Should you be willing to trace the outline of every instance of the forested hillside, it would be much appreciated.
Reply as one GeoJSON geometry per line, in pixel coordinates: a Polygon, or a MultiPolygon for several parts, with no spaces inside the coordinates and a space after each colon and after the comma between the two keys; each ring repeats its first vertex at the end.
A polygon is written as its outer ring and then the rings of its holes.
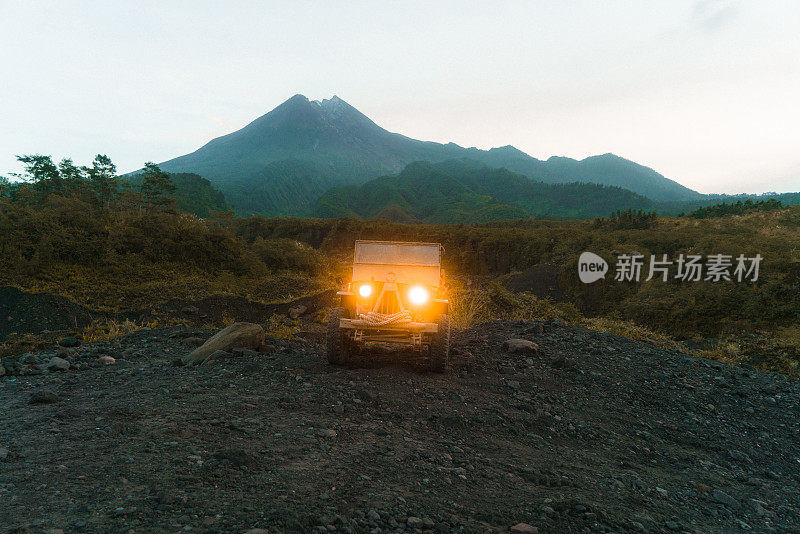
{"type": "Polygon", "coordinates": [[[573,218],[577,219],[604,216],[618,210],[629,209],[647,210],[654,207],[653,201],[622,188],[583,183],[549,184],[533,181],[504,169],[495,169],[471,160],[450,160],[440,163],[416,162],[408,165],[399,175],[381,177],[357,187],[353,186],[333,189],[324,194],[315,205],[312,215],[326,218],[348,216],[362,218],[379,218],[403,222],[457,223],[478,223],[514,219],[553,218],[558,219],[573,218]]]}

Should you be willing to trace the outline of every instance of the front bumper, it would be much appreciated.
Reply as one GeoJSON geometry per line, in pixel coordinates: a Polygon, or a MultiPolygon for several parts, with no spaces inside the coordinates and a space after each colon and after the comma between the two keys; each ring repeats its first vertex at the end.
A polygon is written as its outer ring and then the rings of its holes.
{"type": "Polygon", "coordinates": [[[406,332],[423,333],[438,333],[438,324],[434,323],[416,322],[393,324],[377,326],[373,325],[366,321],[359,319],[340,319],[340,328],[350,330],[406,332]]]}
{"type": "Polygon", "coordinates": [[[439,328],[437,323],[430,323],[416,322],[393,324],[376,326],[366,321],[358,319],[340,319],[340,328],[354,343],[394,343],[411,345],[415,350],[419,350],[429,342],[431,334],[438,333],[439,328]]]}

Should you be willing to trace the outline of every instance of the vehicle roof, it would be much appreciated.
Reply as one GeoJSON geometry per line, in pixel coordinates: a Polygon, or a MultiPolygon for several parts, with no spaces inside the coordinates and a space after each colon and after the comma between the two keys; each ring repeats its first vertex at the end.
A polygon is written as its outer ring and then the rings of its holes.
{"type": "Polygon", "coordinates": [[[361,243],[380,244],[401,244],[405,245],[426,246],[443,246],[439,243],[425,242],[401,241],[396,241],[374,240],[356,240],[355,243],[357,245],[361,243]]]}

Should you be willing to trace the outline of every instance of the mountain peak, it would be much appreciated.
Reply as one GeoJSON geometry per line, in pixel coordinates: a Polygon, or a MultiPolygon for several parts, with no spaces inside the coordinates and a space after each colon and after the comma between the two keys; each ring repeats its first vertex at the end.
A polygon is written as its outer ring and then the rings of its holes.
{"type": "Polygon", "coordinates": [[[511,145],[500,146],[502,147],[490,148],[489,152],[497,154],[501,154],[509,156],[526,157],[530,157],[522,151],[511,145]]]}
{"type": "Polygon", "coordinates": [[[695,198],[698,194],[670,181],[653,171],[612,155],[597,156],[581,162],[567,158],[555,158],[542,162],[509,145],[487,150],[417,140],[385,130],[336,94],[321,100],[311,100],[303,94],[295,94],[278,106],[241,129],[213,140],[194,152],[162,163],[161,168],[169,172],[194,172],[209,180],[225,194],[231,204],[241,213],[289,214],[296,215],[306,213],[312,203],[331,187],[361,184],[376,177],[399,172],[408,164],[415,161],[437,162],[462,158],[468,158],[496,168],[504,168],[532,179],[550,182],[591,182],[628,188],[635,192],[661,200],[695,198]]]}

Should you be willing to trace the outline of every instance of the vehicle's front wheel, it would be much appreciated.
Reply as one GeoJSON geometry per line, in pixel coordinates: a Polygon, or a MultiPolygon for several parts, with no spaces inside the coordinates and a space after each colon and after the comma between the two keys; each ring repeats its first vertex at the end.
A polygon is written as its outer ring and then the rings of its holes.
{"type": "Polygon", "coordinates": [[[449,358],[450,338],[450,319],[448,315],[441,315],[437,322],[438,328],[438,332],[433,335],[429,347],[429,351],[428,370],[435,372],[445,372],[449,358]]]}
{"type": "Polygon", "coordinates": [[[342,331],[340,327],[340,321],[344,315],[344,309],[340,307],[333,309],[330,314],[326,334],[326,349],[328,362],[335,365],[340,365],[346,362],[348,357],[349,340],[342,331]]]}

